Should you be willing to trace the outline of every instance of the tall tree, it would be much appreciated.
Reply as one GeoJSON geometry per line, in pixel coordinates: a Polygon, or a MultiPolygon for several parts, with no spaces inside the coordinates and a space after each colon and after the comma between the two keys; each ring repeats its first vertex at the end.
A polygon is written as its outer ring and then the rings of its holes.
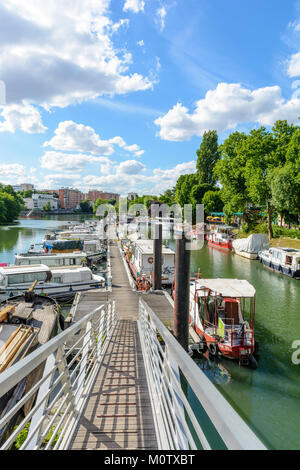
{"type": "Polygon", "coordinates": [[[222,187],[222,198],[225,205],[224,208],[224,212],[229,215],[232,215],[236,212],[243,211],[245,208],[249,199],[247,191],[245,175],[246,156],[243,154],[242,150],[247,138],[246,134],[238,132],[234,132],[224,141],[220,148],[221,159],[217,161],[214,171],[215,176],[221,185],[222,187]]]}
{"type": "Polygon", "coordinates": [[[202,141],[199,150],[197,150],[197,154],[198,158],[197,162],[197,166],[198,182],[201,184],[207,183],[206,184],[214,185],[216,182],[216,178],[214,173],[214,169],[215,165],[219,159],[220,155],[218,147],[218,136],[216,130],[209,130],[211,131],[204,132],[202,141]]]}

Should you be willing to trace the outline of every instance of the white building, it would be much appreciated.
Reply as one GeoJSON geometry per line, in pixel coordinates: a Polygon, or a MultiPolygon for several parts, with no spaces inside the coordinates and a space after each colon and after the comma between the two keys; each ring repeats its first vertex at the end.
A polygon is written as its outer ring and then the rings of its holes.
{"type": "Polygon", "coordinates": [[[24,198],[26,207],[28,210],[35,209],[43,210],[46,205],[48,205],[48,201],[50,204],[51,210],[57,210],[59,207],[59,199],[54,197],[53,195],[47,194],[40,194],[36,193],[32,195],[32,198],[24,198]]]}

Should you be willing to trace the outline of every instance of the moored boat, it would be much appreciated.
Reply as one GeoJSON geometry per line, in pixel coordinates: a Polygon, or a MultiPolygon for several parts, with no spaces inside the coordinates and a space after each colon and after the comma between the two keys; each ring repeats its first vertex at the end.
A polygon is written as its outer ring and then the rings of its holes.
{"type": "Polygon", "coordinates": [[[258,253],[263,250],[268,249],[270,245],[267,235],[263,234],[251,234],[248,238],[240,239],[233,240],[232,245],[233,249],[236,254],[245,258],[252,259],[258,259],[258,253]]]}
{"type": "MultiPolygon", "coordinates": [[[[153,240],[135,240],[134,242],[130,242],[125,249],[127,262],[134,278],[138,285],[144,286],[145,282],[149,288],[150,287],[151,279],[153,274],[154,262],[154,244],[153,240]]],[[[164,245],[162,246],[162,285],[172,285],[174,281],[175,267],[175,252],[170,248],[164,245]]]]}
{"type": "Polygon", "coordinates": [[[272,247],[267,250],[264,250],[258,253],[259,260],[263,263],[263,265],[269,269],[296,279],[300,279],[300,250],[292,248],[276,247],[272,247]]]}
{"type": "Polygon", "coordinates": [[[48,295],[55,298],[71,298],[78,292],[102,287],[105,282],[104,277],[92,273],[91,269],[87,267],[71,266],[49,268],[48,266],[41,264],[37,265],[12,266],[0,268],[0,299],[4,300],[10,297],[21,294],[29,288],[33,281],[37,281],[35,288],[35,293],[43,295],[48,295]]]}
{"type": "MultiPolygon", "coordinates": [[[[58,320],[61,326],[63,321],[60,321],[60,308],[55,299],[38,295],[33,292],[34,286],[22,295],[13,297],[5,301],[0,303],[0,373],[5,371],[57,334],[58,328],[58,320]]],[[[5,394],[0,400],[0,418],[7,413],[7,410],[12,409],[17,402],[28,392],[41,377],[44,369],[44,364],[41,364],[38,368],[34,369],[30,374],[15,387],[5,394]]],[[[19,420],[23,419],[30,410],[35,397],[35,393],[24,405],[21,412],[3,426],[0,431],[0,442],[10,433],[19,420]]]]}
{"type": "Polygon", "coordinates": [[[203,343],[206,344],[211,354],[216,355],[221,354],[225,357],[236,360],[242,365],[257,365],[254,356],[257,345],[255,341],[254,329],[255,313],[255,289],[248,281],[235,279],[197,279],[191,282],[190,293],[191,302],[190,307],[190,323],[200,337],[203,343]],[[248,314],[248,321],[244,318],[248,314]]]}
{"type": "Polygon", "coordinates": [[[234,227],[224,225],[220,225],[213,228],[212,227],[209,233],[208,233],[206,238],[209,246],[225,250],[231,250],[232,248],[232,243],[234,239],[234,236],[232,232],[233,228],[234,227]]]}

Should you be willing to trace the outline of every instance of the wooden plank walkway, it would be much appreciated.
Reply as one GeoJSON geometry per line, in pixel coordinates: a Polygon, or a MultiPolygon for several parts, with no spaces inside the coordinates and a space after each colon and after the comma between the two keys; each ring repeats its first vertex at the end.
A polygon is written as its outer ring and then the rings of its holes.
{"type": "Polygon", "coordinates": [[[138,307],[138,293],[131,289],[118,247],[114,244],[111,248],[111,261],[113,284],[112,293],[110,297],[116,300],[118,315],[120,319],[114,332],[103,362],[70,445],[71,449],[105,450],[146,449],[153,450],[157,449],[157,441],[144,364],[137,327],[138,307]]]}

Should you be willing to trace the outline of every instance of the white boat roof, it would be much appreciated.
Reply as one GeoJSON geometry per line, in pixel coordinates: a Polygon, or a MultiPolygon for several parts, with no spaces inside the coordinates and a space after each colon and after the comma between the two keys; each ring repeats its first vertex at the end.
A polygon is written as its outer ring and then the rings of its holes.
{"type": "Polygon", "coordinates": [[[70,272],[70,273],[75,271],[78,272],[91,272],[90,268],[86,267],[76,266],[63,266],[59,267],[51,267],[51,272],[56,274],[61,272],[62,273],[70,272]]]}
{"type": "Polygon", "coordinates": [[[1,267],[0,269],[0,273],[8,275],[9,274],[32,273],[30,272],[41,272],[50,271],[50,268],[47,266],[42,264],[38,264],[36,265],[26,265],[14,266],[16,265],[5,267],[1,267]]]}
{"type": "Polygon", "coordinates": [[[270,247],[271,250],[275,250],[282,251],[288,254],[293,256],[294,255],[298,255],[300,254],[300,250],[299,249],[284,247],[270,247]]]}
{"type": "MultiPolygon", "coordinates": [[[[145,254],[152,254],[153,256],[154,250],[154,246],[153,240],[137,240],[133,243],[136,245],[140,248],[144,255],[145,254]]],[[[166,254],[175,255],[175,251],[170,248],[164,245],[162,247],[162,254],[166,254]]]]}
{"type": "MultiPolygon", "coordinates": [[[[246,280],[232,279],[226,279],[219,278],[215,279],[197,279],[196,281],[197,287],[205,287],[213,291],[218,295],[222,295],[223,297],[244,298],[242,297],[249,298],[254,297],[256,292],[254,287],[246,280]]],[[[202,294],[198,292],[200,295],[202,294]]]]}
{"type": "Polygon", "coordinates": [[[32,253],[18,254],[14,256],[17,258],[39,258],[37,259],[44,258],[46,259],[51,258],[79,258],[85,257],[88,255],[84,252],[80,252],[76,251],[77,252],[65,253],[46,253],[42,252],[38,253],[32,253]]]}

